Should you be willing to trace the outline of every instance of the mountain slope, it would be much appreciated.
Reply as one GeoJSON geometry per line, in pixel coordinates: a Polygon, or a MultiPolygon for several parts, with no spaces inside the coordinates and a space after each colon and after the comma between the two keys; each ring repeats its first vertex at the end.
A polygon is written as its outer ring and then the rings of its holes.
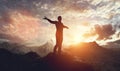
{"type": "Polygon", "coordinates": [[[91,65],[90,65],[86,63],[76,61],[75,62],[73,57],[72,59],[72,56],[66,54],[60,55],[55,54],[51,53],[47,55],[47,56],[43,58],[39,57],[38,56],[36,53],[31,52],[24,55],[16,54],[12,53],[5,49],[0,49],[0,71],[94,71],[91,65]]]}
{"type": "Polygon", "coordinates": [[[71,48],[66,49],[67,52],[74,56],[75,56],[82,61],[83,61],[92,65],[93,65],[93,66],[96,70],[97,71],[119,71],[120,69],[120,60],[117,54],[115,54],[117,53],[109,49],[105,48],[104,48],[100,46],[95,42],[89,42],[87,43],[81,43],[77,45],[73,45],[69,47],[71,48]]]}

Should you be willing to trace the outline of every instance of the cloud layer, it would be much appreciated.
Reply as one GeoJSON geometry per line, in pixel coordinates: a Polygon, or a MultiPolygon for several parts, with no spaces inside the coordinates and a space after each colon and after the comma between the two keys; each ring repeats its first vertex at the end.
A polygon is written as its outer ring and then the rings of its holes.
{"type": "Polygon", "coordinates": [[[99,40],[103,40],[110,39],[113,34],[115,34],[116,31],[114,30],[111,24],[108,24],[104,25],[95,25],[95,31],[98,36],[97,40],[98,39],[99,40]]]}
{"type": "MultiPolygon", "coordinates": [[[[78,39],[85,40],[91,38],[96,37],[93,39],[98,41],[103,40],[105,40],[103,41],[117,39],[120,37],[112,37],[119,35],[120,31],[119,32],[120,26],[120,1],[118,0],[73,0],[75,1],[71,0],[1,0],[0,3],[0,34],[1,40],[3,37],[3,35],[6,35],[5,39],[10,38],[8,37],[16,36],[16,37],[20,36],[19,38],[23,40],[23,36],[21,35],[29,35],[26,33],[33,34],[33,30],[39,33],[35,35],[39,35],[35,38],[33,42],[35,42],[39,43],[47,41],[51,39],[55,40],[56,39],[52,39],[56,36],[54,35],[55,31],[55,27],[42,19],[45,15],[53,20],[56,20],[56,18],[58,15],[62,15],[63,19],[63,23],[70,27],[69,31],[65,30],[65,35],[64,35],[66,43],[72,41],[70,38],[71,37],[75,37],[76,40],[78,36],[78,39]],[[18,24],[13,23],[13,20],[15,23],[13,16],[11,19],[11,13],[17,12],[22,15],[22,19],[21,16],[20,16],[16,14],[16,19],[18,19],[22,20],[23,17],[24,16],[28,16],[26,12],[26,14],[22,14],[20,13],[25,11],[29,12],[31,16],[30,17],[35,19],[30,22],[27,22],[31,20],[25,19],[23,19],[27,21],[25,25],[21,21],[21,27],[26,28],[30,27],[30,25],[26,25],[29,23],[32,25],[31,28],[27,29],[28,30],[24,29],[28,32],[23,31],[22,33],[11,35],[13,31],[9,31],[9,29],[10,29],[14,30],[11,28],[18,24]],[[37,24],[32,24],[35,23],[37,22],[30,23],[33,21],[36,21],[36,19],[38,20],[37,24]],[[71,34],[71,32],[74,32],[74,34],[71,34]],[[40,24],[40,26],[36,25],[39,24],[40,24]],[[106,24],[109,23],[111,24],[106,24]],[[6,27],[7,25],[7,29],[6,27]],[[85,36],[87,37],[84,37],[85,36]]],[[[30,39],[32,37],[26,36],[28,37],[24,37],[24,39],[26,38],[30,39]]],[[[21,29],[19,27],[15,29],[15,32],[18,28],[21,29]]]]}

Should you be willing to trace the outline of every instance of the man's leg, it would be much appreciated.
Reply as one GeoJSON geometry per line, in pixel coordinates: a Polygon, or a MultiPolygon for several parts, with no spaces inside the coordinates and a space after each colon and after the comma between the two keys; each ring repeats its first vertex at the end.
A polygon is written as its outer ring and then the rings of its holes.
{"type": "Polygon", "coordinates": [[[60,39],[58,46],[58,54],[61,54],[62,44],[62,39],[60,39]]]}
{"type": "Polygon", "coordinates": [[[58,54],[61,54],[61,45],[59,45],[58,52],[58,54]]]}
{"type": "Polygon", "coordinates": [[[54,52],[55,54],[58,46],[57,43],[54,47],[54,52]]]}
{"type": "Polygon", "coordinates": [[[59,48],[58,49],[58,53],[61,54],[62,48],[63,36],[61,35],[59,39],[59,43],[58,44],[59,48]]]}

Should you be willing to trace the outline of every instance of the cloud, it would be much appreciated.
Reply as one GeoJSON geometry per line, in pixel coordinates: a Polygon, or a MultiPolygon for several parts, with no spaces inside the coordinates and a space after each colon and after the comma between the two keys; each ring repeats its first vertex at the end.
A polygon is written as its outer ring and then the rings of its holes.
{"type": "Polygon", "coordinates": [[[108,42],[107,43],[104,47],[113,48],[120,48],[120,39],[114,41],[108,42]]]}
{"type": "Polygon", "coordinates": [[[104,40],[109,39],[114,33],[115,35],[116,30],[115,32],[115,28],[114,30],[111,24],[107,24],[105,25],[95,25],[94,29],[95,27],[95,32],[98,36],[97,40],[104,40]]]}
{"type": "MultiPolygon", "coordinates": [[[[75,1],[71,0],[0,0],[0,23],[4,23],[4,25],[2,24],[0,24],[0,28],[5,28],[8,22],[9,23],[13,21],[11,19],[9,13],[15,11],[24,11],[26,10],[31,13],[33,17],[36,17],[41,20],[40,25],[43,26],[39,28],[42,30],[39,30],[40,34],[38,35],[41,37],[45,37],[43,38],[39,38],[39,40],[37,39],[38,42],[42,40],[42,42],[45,40],[53,38],[55,36],[51,36],[52,34],[54,35],[54,32],[51,30],[55,30],[54,26],[50,29],[48,29],[52,27],[48,24],[48,22],[43,20],[42,18],[45,16],[49,17],[47,18],[55,19],[57,15],[62,15],[63,19],[63,23],[64,23],[71,28],[71,27],[76,28],[76,26],[72,24],[77,24],[77,26],[80,26],[81,26],[82,22],[81,24],[81,20],[83,21],[87,21],[83,19],[86,19],[90,21],[87,23],[91,23],[95,25],[94,29],[92,29],[90,33],[86,33],[85,36],[87,37],[96,36],[96,35],[98,36],[97,40],[106,40],[110,38],[111,36],[115,34],[115,32],[119,30],[119,28],[118,26],[120,22],[119,23],[120,18],[119,17],[120,9],[119,0],[73,0],[75,1]],[[96,25],[94,24],[99,24],[97,23],[102,23],[102,25],[96,25]],[[109,25],[103,24],[105,23],[110,23],[109,25]],[[111,24],[113,25],[110,25],[111,24]],[[45,38],[47,39],[44,39],[45,38]]],[[[7,31],[4,29],[0,29],[0,32],[7,31]]],[[[86,27],[91,27],[85,23],[83,23],[86,27]]],[[[12,25],[10,25],[10,27],[15,27],[12,25]]],[[[71,33],[72,32],[68,33],[71,34],[71,33]]],[[[68,37],[66,35],[64,36],[68,37]]],[[[81,29],[76,29],[79,30],[81,29]]],[[[33,31],[35,30],[30,30],[33,31]]],[[[25,32],[28,33],[30,32],[25,32]]],[[[66,31],[64,32],[66,33],[66,31]]]]}
{"type": "Polygon", "coordinates": [[[117,40],[112,43],[120,44],[120,40],[117,40]]]}
{"type": "Polygon", "coordinates": [[[88,38],[92,37],[97,36],[97,39],[95,40],[105,40],[110,39],[112,35],[114,35],[116,31],[111,24],[108,24],[100,25],[97,24],[93,26],[95,27],[93,28],[88,32],[83,35],[84,36],[88,38]]]}
{"type": "Polygon", "coordinates": [[[113,24],[116,29],[120,29],[120,14],[115,14],[111,19],[111,23],[113,23],[113,24]]]}
{"type": "Polygon", "coordinates": [[[10,12],[7,14],[5,14],[5,16],[1,17],[0,24],[1,25],[0,28],[1,26],[0,31],[0,38],[5,39],[7,39],[11,41],[12,42],[14,41],[15,43],[17,39],[18,42],[28,41],[32,41],[30,40],[37,38],[39,33],[41,32],[39,32],[40,28],[40,24],[38,23],[40,23],[39,19],[33,16],[32,15],[32,14],[25,10],[23,11],[16,11],[10,12]],[[8,17],[5,17],[7,16],[8,14],[8,17]]]}
{"type": "Polygon", "coordinates": [[[0,38],[1,39],[0,42],[2,42],[2,41],[4,42],[3,40],[5,40],[5,41],[15,42],[15,43],[23,42],[24,40],[22,40],[21,38],[18,37],[18,36],[12,36],[7,34],[0,34],[0,38]],[[4,39],[2,40],[2,39],[4,39]]]}

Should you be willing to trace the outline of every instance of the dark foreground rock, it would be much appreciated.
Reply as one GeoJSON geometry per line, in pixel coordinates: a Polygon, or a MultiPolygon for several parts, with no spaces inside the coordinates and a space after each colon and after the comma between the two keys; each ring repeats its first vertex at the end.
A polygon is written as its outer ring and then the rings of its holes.
{"type": "Polygon", "coordinates": [[[72,58],[74,57],[67,54],[64,53],[64,54],[59,55],[51,53],[49,53],[46,57],[42,58],[37,55],[36,53],[32,52],[29,53],[24,55],[16,54],[10,52],[4,49],[0,49],[0,71],[94,71],[92,67],[90,67],[92,66],[85,63],[78,61],[75,60],[75,58],[72,58]]]}

